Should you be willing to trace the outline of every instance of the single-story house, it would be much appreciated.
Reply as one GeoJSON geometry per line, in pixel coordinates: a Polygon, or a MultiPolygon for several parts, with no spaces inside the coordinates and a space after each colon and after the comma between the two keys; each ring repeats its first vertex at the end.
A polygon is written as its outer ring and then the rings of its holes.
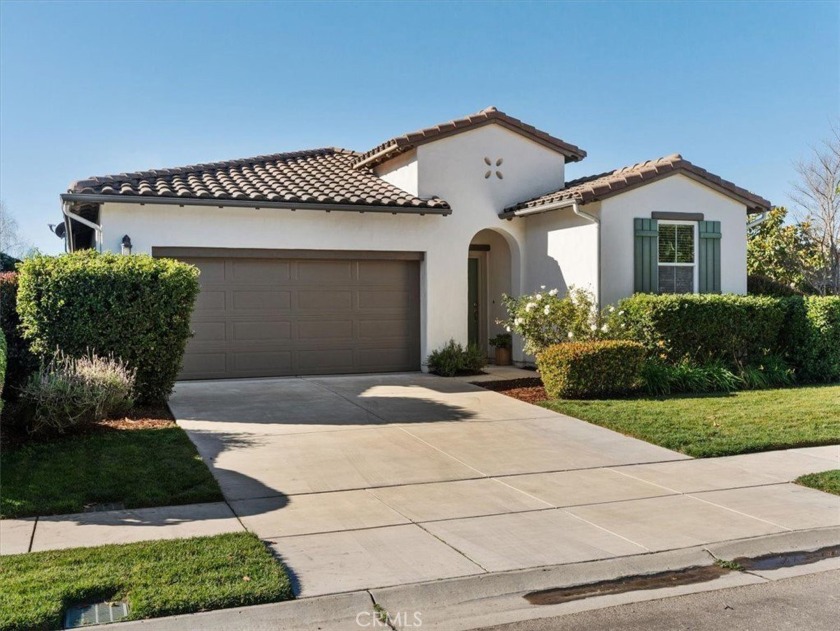
{"type": "MultiPolygon", "coordinates": [[[[635,292],[746,292],[747,215],[769,211],[770,202],[689,162],[677,154],[570,181],[565,180],[565,164],[586,158],[584,150],[491,107],[469,116],[393,138],[367,151],[327,148],[92,178],[75,182],[62,197],[67,249],[87,248],[179,258],[200,268],[201,292],[193,318],[195,335],[188,346],[182,376],[186,379],[419,370],[430,352],[452,339],[488,347],[488,338],[501,330],[502,294],[516,295],[546,286],[564,291],[571,286],[590,289],[603,307],[635,292]]],[[[515,344],[514,360],[527,359],[515,344]]]]}

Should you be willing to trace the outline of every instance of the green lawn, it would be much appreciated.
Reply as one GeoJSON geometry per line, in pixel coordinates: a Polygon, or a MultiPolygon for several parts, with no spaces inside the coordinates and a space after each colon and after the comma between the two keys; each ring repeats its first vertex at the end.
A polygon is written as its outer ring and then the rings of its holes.
{"type": "Polygon", "coordinates": [[[799,484],[829,493],[840,495],[840,469],[836,470],[832,470],[819,473],[805,475],[798,478],[795,482],[799,484]]]}
{"type": "Polygon", "coordinates": [[[742,391],[727,395],[689,395],[649,398],[636,398],[582,401],[552,400],[541,403],[545,407],[695,457],[712,457],[777,449],[840,443],[840,386],[821,386],[755,391],[742,391]]]}
{"type": "Polygon", "coordinates": [[[116,600],[128,600],[131,618],[138,619],[279,601],[294,598],[287,574],[256,536],[246,532],[208,537],[42,552],[0,557],[0,627],[3,631],[62,628],[65,608],[71,605],[116,600]]]}
{"type": "Polygon", "coordinates": [[[170,425],[162,428],[148,429],[114,430],[69,437],[46,443],[33,443],[14,448],[4,448],[0,456],[0,478],[2,485],[0,496],[0,515],[4,518],[81,512],[87,507],[98,504],[118,504],[130,508],[218,501],[223,499],[218,485],[184,432],[176,426],[170,425]]]}

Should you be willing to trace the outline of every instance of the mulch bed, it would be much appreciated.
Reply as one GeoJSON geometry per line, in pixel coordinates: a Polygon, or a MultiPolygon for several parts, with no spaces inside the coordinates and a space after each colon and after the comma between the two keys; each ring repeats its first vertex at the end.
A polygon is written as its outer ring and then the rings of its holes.
{"type": "Polygon", "coordinates": [[[529,403],[535,404],[549,399],[547,395],[541,381],[538,377],[500,381],[478,382],[473,384],[511,397],[529,403]]]}
{"type": "Polygon", "coordinates": [[[165,404],[160,406],[139,407],[132,410],[124,418],[109,419],[76,428],[61,435],[33,436],[27,434],[25,430],[10,423],[4,423],[0,429],[0,448],[7,449],[21,446],[28,443],[50,442],[84,435],[97,434],[115,431],[126,431],[152,429],[161,429],[174,426],[176,421],[165,404]]]}

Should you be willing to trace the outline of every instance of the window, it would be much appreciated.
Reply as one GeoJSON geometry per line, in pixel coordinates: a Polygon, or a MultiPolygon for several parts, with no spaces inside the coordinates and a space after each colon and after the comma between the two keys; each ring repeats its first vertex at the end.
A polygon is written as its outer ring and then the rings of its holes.
{"type": "Polygon", "coordinates": [[[658,280],[660,293],[695,293],[695,223],[666,223],[660,222],[658,226],[658,280]]]}

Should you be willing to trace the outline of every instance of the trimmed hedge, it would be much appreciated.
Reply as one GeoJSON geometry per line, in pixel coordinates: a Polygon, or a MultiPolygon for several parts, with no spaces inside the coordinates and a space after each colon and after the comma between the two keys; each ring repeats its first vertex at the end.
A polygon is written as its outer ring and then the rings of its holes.
{"type": "Polygon", "coordinates": [[[650,353],[672,363],[687,359],[696,364],[704,364],[719,360],[734,368],[759,361],[769,352],[776,348],[786,320],[787,308],[780,299],[768,297],[725,295],[665,295],[637,294],[619,302],[611,326],[612,331],[619,332],[621,336],[640,342],[650,353]]]}
{"type": "MultiPolygon", "coordinates": [[[[4,388],[6,368],[6,344],[5,337],[2,331],[0,331],[0,395],[2,395],[4,388]]],[[[0,401],[0,414],[2,414],[3,404],[2,398],[0,401]]]]}
{"type": "Polygon", "coordinates": [[[610,328],[622,338],[638,341],[645,347],[650,357],[675,365],[686,361],[696,365],[704,365],[720,361],[739,375],[749,366],[761,366],[771,356],[787,363],[796,370],[796,380],[804,382],[830,382],[840,380],[840,297],[799,296],[783,297],[725,295],[663,295],[637,294],[619,302],[611,317],[610,328]]]}
{"type": "Polygon", "coordinates": [[[780,344],[784,349],[788,361],[794,366],[799,380],[806,382],[831,382],[840,381],[840,296],[810,296],[803,298],[790,298],[785,300],[788,315],[786,325],[780,338],[780,344]]]}
{"type": "Polygon", "coordinates": [[[75,358],[91,354],[119,357],[137,372],[136,393],[140,403],[161,402],[171,393],[190,333],[190,316],[199,291],[198,271],[195,267],[170,259],[155,259],[147,255],[124,256],[110,253],[100,254],[89,250],[54,257],[36,256],[28,259],[19,266],[18,310],[24,337],[31,342],[32,351],[43,357],[49,357],[58,349],[75,358]]]}
{"type": "Polygon", "coordinates": [[[641,370],[646,353],[644,347],[636,342],[624,340],[599,340],[595,341],[562,343],[550,346],[537,355],[537,366],[548,396],[552,398],[590,398],[608,395],[625,394],[639,387],[641,379],[641,370]]]}
{"type": "Polygon", "coordinates": [[[4,391],[4,400],[11,401],[18,399],[19,390],[38,367],[39,363],[37,358],[31,353],[28,342],[22,338],[20,327],[20,319],[17,312],[18,273],[12,272],[1,272],[0,277],[0,330],[5,335],[6,343],[6,385],[4,391]]]}

